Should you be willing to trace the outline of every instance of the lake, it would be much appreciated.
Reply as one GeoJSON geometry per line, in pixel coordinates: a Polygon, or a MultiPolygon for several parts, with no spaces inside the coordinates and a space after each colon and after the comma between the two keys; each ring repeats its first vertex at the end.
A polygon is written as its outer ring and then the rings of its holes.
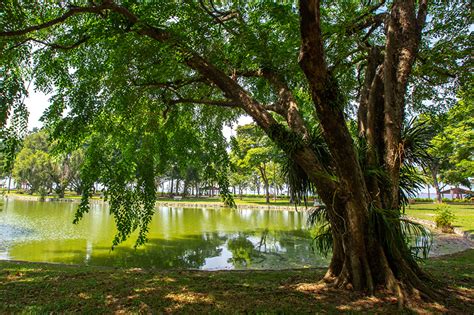
{"type": "Polygon", "coordinates": [[[3,209],[0,213],[0,259],[20,260],[102,266],[155,268],[162,269],[197,269],[208,270],[231,269],[273,269],[318,267],[327,266],[329,260],[313,252],[311,245],[311,235],[306,225],[306,214],[302,211],[222,209],[206,208],[184,208],[158,207],[150,225],[149,242],[144,246],[134,249],[136,234],[112,251],[111,246],[116,230],[113,217],[109,215],[106,204],[94,204],[78,225],[72,224],[77,203],[25,201],[9,199],[4,201],[3,209]]]}

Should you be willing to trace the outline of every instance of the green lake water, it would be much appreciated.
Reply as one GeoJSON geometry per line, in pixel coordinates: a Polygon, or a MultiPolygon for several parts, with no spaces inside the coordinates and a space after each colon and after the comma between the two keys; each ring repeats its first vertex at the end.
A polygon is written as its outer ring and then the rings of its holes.
{"type": "Polygon", "coordinates": [[[328,260],[314,253],[311,247],[311,236],[306,226],[306,216],[304,212],[257,210],[198,208],[182,208],[158,207],[150,226],[149,241],[145,246],[134,249],[135,235],[111,251],[112,240],[116,231],[113,217],[109,215],[106,204],[93,204],[90,213],[86,214],[79,224],[73,226],[72,222],[77,204],[70,203],[5,200],[0,215],[0,259],[4,259],[120,267],[136,267],[165,269],[176,268],[213,270],[222,269],[277,269],[327,266],[328,260]]]}

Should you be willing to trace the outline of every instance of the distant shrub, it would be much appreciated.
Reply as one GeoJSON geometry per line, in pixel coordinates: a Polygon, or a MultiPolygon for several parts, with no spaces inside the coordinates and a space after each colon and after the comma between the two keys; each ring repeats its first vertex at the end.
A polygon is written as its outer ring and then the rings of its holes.
{"type": "Polygon", "coordinates": [[[456,202],[460,203],[469,202],[469,200],[467,199],[453,199],[452,202],[456,202]]]}
{"type": "Polygon", "coordinates": [[[436,227],[441,229],[443,233],[452,233],[453,231],[453,226],[452,224],[455,218],[455,216],[451,210],[450,210],[448,205],[444,204],[442,204],[437,206],[435,218],[434,218],[436,225],[436,227]]]}
{"type": "Polygon", "coordinates": [[[431,198],[415,198],[414,200],[417,202],[433,202],[433,199],[431,198]]]}

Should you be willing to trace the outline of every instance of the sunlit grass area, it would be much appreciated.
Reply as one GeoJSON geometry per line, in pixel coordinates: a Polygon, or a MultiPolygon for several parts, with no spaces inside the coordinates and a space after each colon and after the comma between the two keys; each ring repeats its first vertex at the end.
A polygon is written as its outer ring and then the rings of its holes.
{"type": "MultiPolygon", "coordinates": [[[[462,229],[462,230],[474,233],[474,205],[453,204],[449,204],[448,207],[455,215],[454,223],[453,225],[462,229]]],[[[434,218],[436,214],[437,204],[429,203],[421,203],[419,204],[413,204],[409,206],[406,210],[407,215],[426,220],[434,221],[434,218]]]]}
{"type": "MultiPolygon", "coordinates": [[[[238,196],[234,196],[234,201],[239,205],[246,205],[244,204],[252,205],[256,205],[289,206],[295,206],[292,204],[290,204],[289,199],[280,197],[275,199],[272,197],[269,203],[266,203],[265,197],[261,196],[257,196],[253,197],[249,196],[245,196],[241,198],[238,196]]],[[[221,197],[201,197],[197,198],[193,197],[184,198],[177,200],[173,198],[163,197],[159,197],[157,202],[175,202],[175,201],[203,203],[221,203],[221,197]]],[[[312,198],[310,202],[308,199],[308,206],[312,205],[312,198]]]]}
{"type": "MultiPolygon", "coordinates": [[[[371,298],[349,291],[337,291],[326,287],[317,281],[325,274],[323,269],[292,270],[286,271],[228,271],[210,272],[188,271],[153,271],[137,269],[120,269],[7,262],[3,261],[0,265],[0,313],[22,313],[79,312],[83,313],[126,312],[148,312],[219,313],[258,312],[309,313],[326,312],[333,313],[348,312],[393,313],[399,312],[395,297],[389,294],[379,293],[371,298]]],[[[474,298],[474,249],[461,253],[428,261],[425,268],[438,281],[433,286],[446,289],[443,299],[434,303],[418,301],[411,306],[413,311],[465,313],[472,309],[474,298]]]]}

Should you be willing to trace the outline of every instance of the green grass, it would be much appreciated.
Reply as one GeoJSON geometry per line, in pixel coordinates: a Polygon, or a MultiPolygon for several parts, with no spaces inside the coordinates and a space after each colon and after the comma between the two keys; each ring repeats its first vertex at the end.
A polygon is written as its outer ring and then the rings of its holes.
{"type": "MultiPolygon", "coordinates": [[[[320,269],[284,271],[229,271],[209,272],[187,271],[154,271],[135,269],[130,270],[89,267],[54,265],[35,263],[19,263],[0,261],[0,313],[62,313],[66,312],[97,313],[123,312],[130,313],[142,312],[149,313],[169,312],[192,313],[239,313],[243,312],[260,313],[316,313],[320,312],[337,313],[346,312],[399,313],[395,297],[387,293],[379,293],[372,297],[366,297],[358,293],[332,289],[318,283],[325,271],[320,269]]],[[[410,311],[465,313],[472,309],[474,298],[474,249],[462,253],[429,261],[425,268],[435,277],[443,282],[436,282],[434,286],[445,291],[443,299],[435,303],[419,302],[413,305],[410,311]]]]}
{"type": "MultiPolygon", "coordinates": [[[[455,214],[454,226],[462,229],[462,230],[474,233],[474,205],[467,205],[449,204],[448,207],[455,214]]],[[[409,206],[406,210],[406,214],[413,217],[433,221],[434,223],[434,218],[436,213],[435,211],[438,205],[430,203],[422,204],[413,204],[409,206]]]]}
{"type": "MultiPolygon", "coordinates": [[[[289,203],[289,198],[279,198],[275,201],[272,197],[269,204],[266,203],[265,197],[260,196],[256,197],[243,197],[241,200],[238,196],[233,198],[237,205],[260,205],[283,206],[294,206],[289,203]]],[[[189,198],[185,198],[178,200],[172,198],[164,197],[159,197],[157,202],[179,202],[202,203],[220,203],[222,202],[220,197],[211,197],[189,198]]],[[[307,204],[310,205],[310,203],[307,204]]]]}
{"type": "MultiPolygon", "coordinates": [[[[266,203],[265,197],[261,196],[249,197],[244,197],[241,199],[237,196],[235,196],[234,199],[237,205],[260,205],[283,206],[294,206],[289,203],[289,198],[277,198],[275,201],[272,197],[269,204],[266,203]]],[[[193,197],[183,198],[179,200],[175,200],[174,198],[164,197],[158,196],[158,202],[180,202],[187,203],[220,204],[223,202],[219,196],[215,197],[203,197],[197,198],[193,197]]],[[[65,192],[65,199],[79,199],[82,197],[72,192],[65,192]]],[[[27,196],[40,197],[40,195],[36,193],[31,195],[26,193],[21,194],[11,190],[10,195],[17,196],[27,196]]],[[[57,195],[49,195],[45,197],[57,198],[57,195]]],[[[100,199],[100,195],[95,195],[92,199],[100,199]]],[[[308,205],[313,204],[309,200],[308,205]]]]}
{"type": "MultiPolygon", "coordinates": [[[[40,197],[42,196],[38,193],[28,194],[30,193],[20,193],[14,190],[12,190],[8,195],[18,196],[23,197],[21,196],[28,197],[40,197]]],[[[80,195],[78,195],[74,192],[66,192],[65,195],[65,199],[75,199],[79,200],[83,197],[80,195]]],[[[57,198],[59,197],[55,194],[50,194],[52,195],[46,195],[45,198],[57,198]]],[[[100,199],[100,195],[99,194],[92,196],[92,199],[100,199]]],[[[5,190],[3,194],[7,194],[5,190]]]]}

